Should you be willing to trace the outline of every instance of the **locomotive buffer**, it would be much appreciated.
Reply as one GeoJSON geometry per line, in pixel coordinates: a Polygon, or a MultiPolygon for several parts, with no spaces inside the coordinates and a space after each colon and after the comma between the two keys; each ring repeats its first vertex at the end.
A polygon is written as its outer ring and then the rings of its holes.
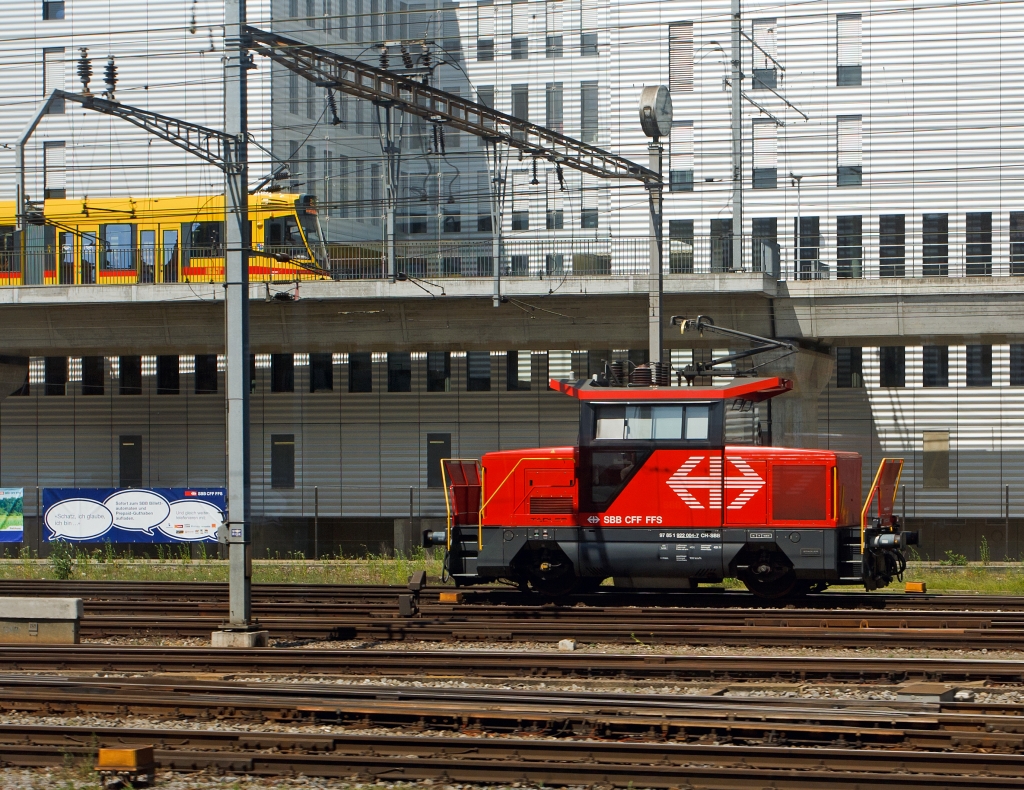
{"type": "Polygon", "coordinates": [[[695,589],[699,583],[717,583],[728,577],[738,578],[756,595],[775,598],[819,591],[833,584],[859,584],[870,590],[887,585],[905,570],[904,548],[916,542],[916,533],[903,531],[892,509],[903,459],[884,459],[866,499],[862,498],[862,459],[858,453],[768,446],[753,407],[792,390],[792,382],[781,377],[715,372],[718,365],[770,350],[796,351],[790,344],[715,327],[706,317],[683,323],[684,331],[716,331],[750,340],[759,346],[678,371],[692,386],[669,387],[668,369],[654,363],[627,372],[626,362],[606,363],[605,374],[578,381],[550,380],[550,387],[580,402],[578,445],[492,452],[479,459],[442,460],[448,515],[446,531],[424,534],[425,543],[446,546],[446,569],[458,586],[504,580],[550,595],[589,591],[613,576],[616,587],[695,589]],[[718,375],[731,376],[724,384],[692,385],[696,379],[718,375]]]}

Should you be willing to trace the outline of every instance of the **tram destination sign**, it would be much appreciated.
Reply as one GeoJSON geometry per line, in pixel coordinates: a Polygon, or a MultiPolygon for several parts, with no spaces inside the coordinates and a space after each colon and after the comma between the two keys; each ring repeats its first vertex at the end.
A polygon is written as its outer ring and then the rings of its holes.
{"type": "Polygon", "coordinates": [[[188,543],[200,541],[216,542],[218,528],[223,521],[226,508],[226,497],[224,488],[201,489],[189,488],[44,488],[42,493],[46,541],[134,543],[188,543]]]}

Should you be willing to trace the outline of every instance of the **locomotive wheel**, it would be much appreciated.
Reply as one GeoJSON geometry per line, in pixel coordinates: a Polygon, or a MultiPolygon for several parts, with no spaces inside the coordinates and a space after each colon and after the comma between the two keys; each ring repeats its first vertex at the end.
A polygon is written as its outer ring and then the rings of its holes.
{"type": "Polygon", "coordinates": [[[768,599],[776,599],[806,595],[810,590],[811,585],[807,581],[796,578],[795,572],[791,571],[773,579],[759,579],[755,577],[747,577],[741,579],[749,591],[757,597],[768,599]]]}

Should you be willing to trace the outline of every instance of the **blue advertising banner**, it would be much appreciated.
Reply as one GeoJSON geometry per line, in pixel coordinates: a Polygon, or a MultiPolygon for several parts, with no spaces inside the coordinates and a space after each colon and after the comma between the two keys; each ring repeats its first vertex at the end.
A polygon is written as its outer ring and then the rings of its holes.
{"type": "Polygon", "coordinates": [[[0,542],[23,542],[23,488],[0,488],[0,542]]]}
{"type": "Polygon", "coordinates": [[[223,521],[226,504],[225,489],[154,488],[150,489],[79,488],[44,488],[42,492],[46,541],[142,543],[216,542],[218,528],[223,521]]]}

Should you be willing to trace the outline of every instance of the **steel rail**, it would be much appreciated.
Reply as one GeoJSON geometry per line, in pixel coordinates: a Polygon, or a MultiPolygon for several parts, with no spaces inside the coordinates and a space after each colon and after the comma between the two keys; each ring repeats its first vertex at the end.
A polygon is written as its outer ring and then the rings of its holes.
{"type": "Polygon", "coordinates": [[[622,743],[593,740],[301,734],[158,728],[0,725],[0,758],[12,766],[61,765],[69,755],[87,757],[103,746],[154,745],[158,766],[180,770],[207,768],[263,776],[295,775],[360,778],[381,781],[437,779],[449,782],[515,781],[597,786],[665,788],[696,785],[711,788],[759,787],[788,788],[897,788],[919,790],[938,788],[1018,788],[1024,772],[1024,760],[1019,755],[921,752],[916,751],[654,743],[622,743]]]}
{"type": "Polygon", "coordinates": [[[1021,705],[900,702],[863,700],[755,698],[690,695],[675,696],[534,690],[423,688],[386,686],[218,682],[158,678],[101,680],[90,678],[0,676],[0,710],[19,714],[61,716],[147,717],[161,719],[237,722],[284,722],[295,725],[320,725],[572,737],[625,738],[683,743],[727,738],[733,743],[824,746],[846,745],[923,750],[975,749],[1019,753],[1024,749],[1024,734],[1020,734],[1021,705]]]}
{"type": "Polygon", "coordinates": [[[261,673],[313,675],[361,674],[366,676],[436,679],[487,678],[507,680],[517,678],[659,679],[677,682],[701,680],[724,682],[751,679],[802,682],[821,680],[834,682],[907,681],[1024,683],[1024,662],[951,658],[874,658],[822,657],[642,655],[501,650],[478,651],[378,650],[332,650],[313,648],[226,650],[203,648],[141,647],[114,645],[28,646],[0,645],[0,672],[146,672],[261,673]]]}
{"type": "MultiPolygon", "coordinates": [[[[730,609],[741,608],[766,610],[779,609],[834,610],[855,609],[869,610],[900,609],[937,610],[952,612],[979,610],[990,612],[1024,612],[1024,596],[1009,595],[868,593],[839,591],[810,595],[796,599],[766,600],[741,591],[683,592],[654,592],[624,591],[609,587],[595,593],[566,597],[564,601],[567,605],[675,607],[690,610],[700,608],[730,609]]],[[[227,600],[227,582],[176,582],[12,580],[0,580],[0,596],[36,595],[82,597],[88,599],[143,600],[188,600],[214,603],[227,600]]],[[[409,592],[405,585],[275,584],[253,584],[253,602],[309,601],[338,602],[394,601],[396,595],[409,592]]],[[[498,604],[530,607],[548,603],[543,597],[500,586],[461,590],[467,604],[498,604]]],[[[430,586],[423,591],[423,601],[435,598],[440,591],[452,591],[450,587],[430,586]]]]}

